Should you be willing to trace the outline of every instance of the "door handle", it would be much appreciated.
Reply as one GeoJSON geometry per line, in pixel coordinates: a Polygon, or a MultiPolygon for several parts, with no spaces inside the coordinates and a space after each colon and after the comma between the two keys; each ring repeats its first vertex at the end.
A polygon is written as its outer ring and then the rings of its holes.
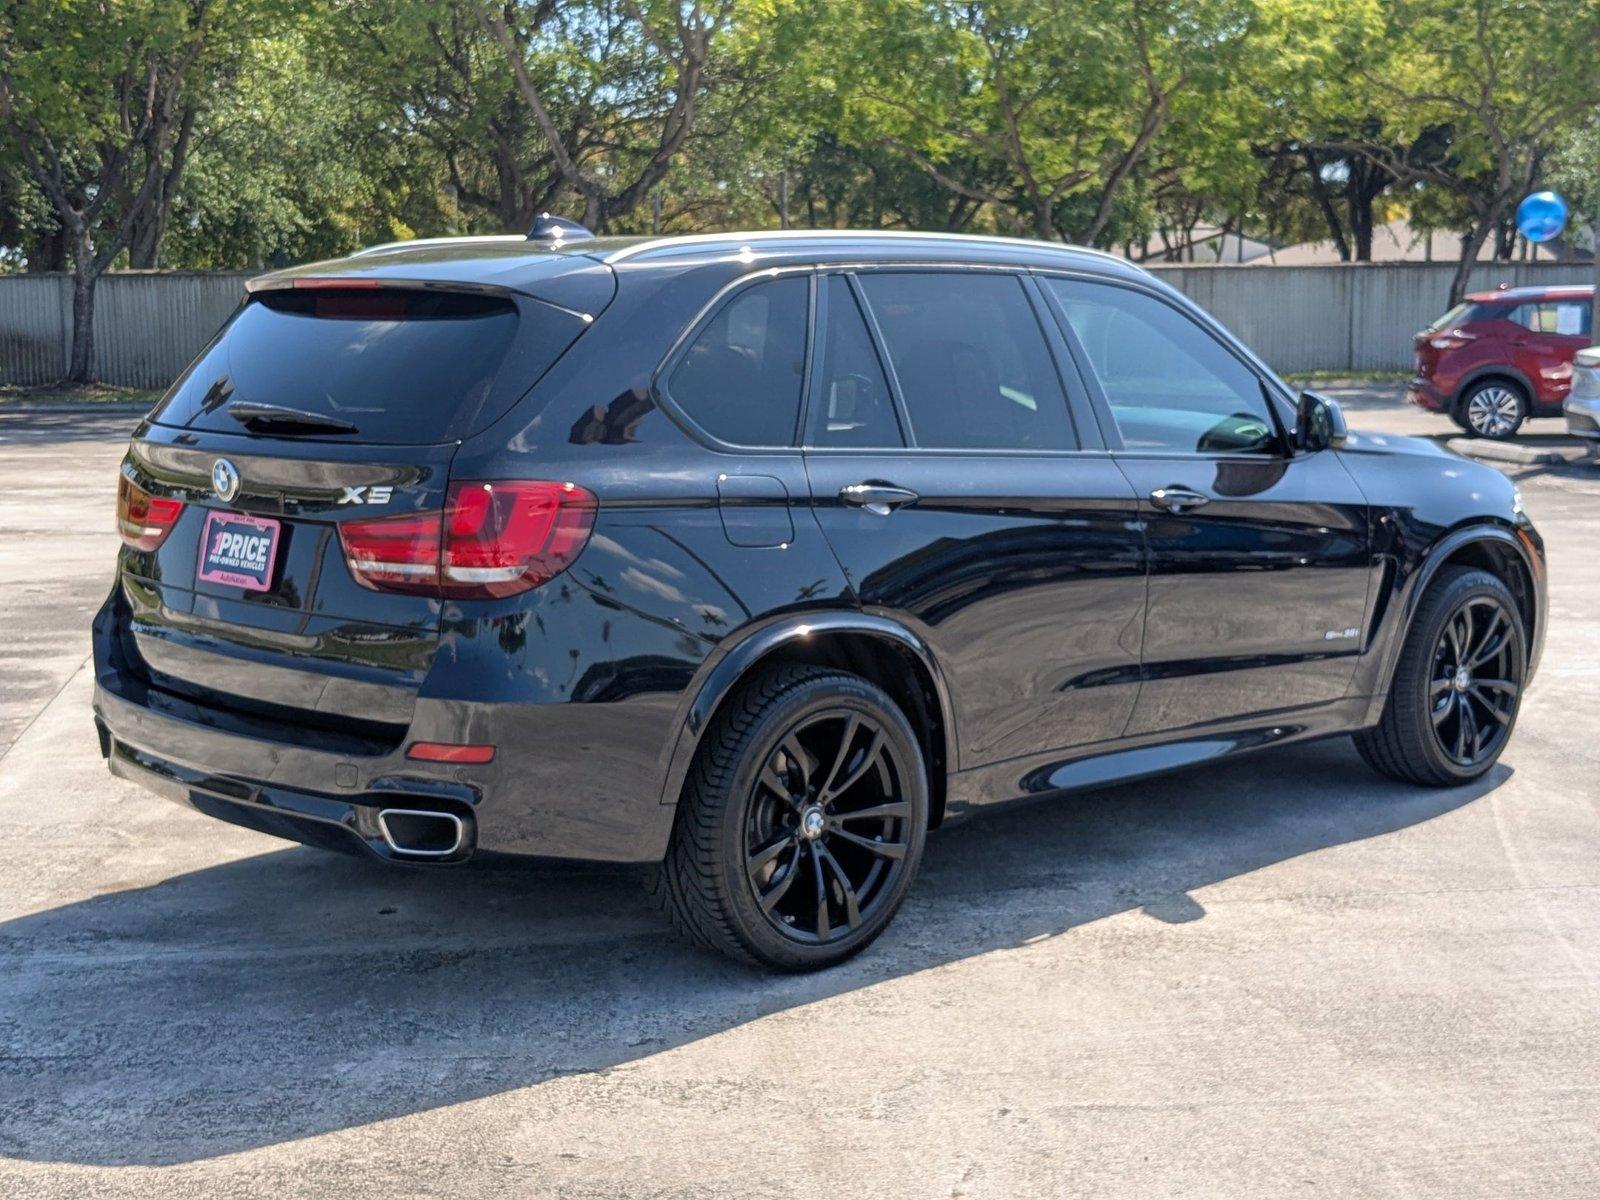
{"type": "Polygon", "coordinates": [[[1193,490],[1177,485],[1169,485],[1153,490],[1150,494],[1150,500],[1158,507],[1166,509],[1170,513],[1179,514],[1192,509],[1196,509],[1209,503],[1209,497],[1193,490]]]}
{"type": "Polygon", "coordinates": [[[897,508],[914,503],[920,497],[913,491],[892,485],[862,482],[840,488],[839,497],[843,503],[863,508],[879,516],[887,516],[897,508]]]}

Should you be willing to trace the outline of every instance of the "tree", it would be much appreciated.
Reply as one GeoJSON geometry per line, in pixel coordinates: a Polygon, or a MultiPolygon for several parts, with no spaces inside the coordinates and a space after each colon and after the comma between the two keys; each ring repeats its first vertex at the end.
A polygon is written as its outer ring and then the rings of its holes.
{"type": "Polygon", "coordinates": [[[166,239],[165,260],[195,268],[274,266],[345,254],[364,245],[414,236],[417,229],[437,233],[464,232],[464,222],[442,189],[437,159],[405,127],[391,123],[392,112],[326,57],[325,48],[341,40],[328,14],[311,8],[270,37],[255,38],[213,82],[218,97],[203,114],[166,239]]]}
{"type": "Polygon", "coordinates": [[[1355,138],[1342,145],[1407,182],[1451,192],[1468,216],[1450,296],[1453,304],[1465,293],[1471,269],[1488,237],[1508,219],[1521,197],[1534,189],[1563,129],[1590,105],[1600,88],[1600,5],[1591,0],[1397,0],[1387,8],[1387,53],[1366,73],[1389,103],[1384,122],[1402,146],[1428,143],[1427,150],[1402,158],[1390,144],[1355,138]]]}
{"type": "Polygon", "coordinates": [[[1043,238],[1099,242],[1111,221],[1118,193],[1144,160],[1182,103],[1227,78],[1248,25],[1249,9],[1241,0],[1092,0],[1068,6],[1051,0],[988,0],[982,3],[916,3],[911,0],[872,0],[860,6],[835,6],[823,44],[840,56],[851,134],[893,147],[951,192],[993,209],[1002,225],[1043,238]]]}
{"type": "Polygon", "coordinates": [[[73,335],[66,378],[79,382],[92,381],[95,282],[126,249],[136,248],[141,260],[154,262],[192,141],[196,119],[207,98],[206,76],[249,35],[269,6],[261,0],[58,0],[50,4],[11,2],[0,10],[0,125],[32,185],[46,198],[69,245],[73,279],[73,335]]]}
{"type": "Polygon", "coordinates": [[[1567,199],[1572,208],[1572,221],[1586,223],[1589,229],[1595,291],[1591,307],[1591,342],[1600,344],[1600,103],[1596,103],[1567,134],[1552,159],[1549,182],[1567,199]]]}
{"type": "Polygon", "coordinates": [[[560,4],[548,1],[484,3],[477,16],[503,49],[519,95],[547,147],[555,176],[582,201],[584,224],[600,232],[634,211],[660,182],[693,133],[707,94],[724,80],[724,68],[733,69],[718,44],[732,17],[733,0],[602,0],[588,4],[560,4]],[[564,127],[558,118],[563,83],[582,97],[577,124],[564,127]],[[547,73],[539,68],[553,59],[558,69],[547,73]]]}

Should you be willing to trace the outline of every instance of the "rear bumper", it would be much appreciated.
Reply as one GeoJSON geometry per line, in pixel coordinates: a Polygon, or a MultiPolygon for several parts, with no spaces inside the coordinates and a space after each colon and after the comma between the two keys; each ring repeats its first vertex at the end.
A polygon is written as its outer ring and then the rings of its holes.
{"type": "Polygon", "coordinates": [[[400,793],[386,799],[375,794],[349,799],[204,771],[141,748],[111,732],[111,722],[128,715],[114,698],[96,695],[96,719],[102,750],[112,775],[142,785],[146,790],[221,820],[292,841],[348,853],[365,854],[392,861],[447,865],[467,861],[476,849],[476,822],[472,808],[456,798],[400,793]],[[387,808],[423,808],[460,821],[461,837],[449,854],[412,855],[386,841],[378,815],[387,808]]]}
{"type": "MultiPolygon", "coordinates": [[[[418,762],[405,758],[404,744],[384,753],[355,753],[308,729],[298,738],[294,729],[200,706],[150,685],[119,626],[127,611],[116,588],[93,622],[93,652],[96,676],[93,709],[103,755],[112,773],[208,815],[291,840],[406,863],[449,865],[488,855],[591,862],[648,863],[662,859],[670,833],[675,806],[660,803],[660,775],[635,778],[589,748],[607,741],[594,727],[627,722],[632,715],[608,705],[499,703],[483,704],[419,699],[411,727],[428,740],[487,742],[500,747],[493,762],[477,766],[418,762]],[[437,813],[460,821],[461,840],[447,855],[399,853],[385,836],[379,816],[386,808],[437,813]]],[[[649,723],[631,720],[635,735],[649,723]]]]}
{"type": "Polygon", "coordinates": [[[1408,385],[1406,397],[1409,402],[1430,411],[1439,412],[1448,412],[1451,396],[1442,392],[1428,379],[1418,376],[1411,379],[1408,385]]]}

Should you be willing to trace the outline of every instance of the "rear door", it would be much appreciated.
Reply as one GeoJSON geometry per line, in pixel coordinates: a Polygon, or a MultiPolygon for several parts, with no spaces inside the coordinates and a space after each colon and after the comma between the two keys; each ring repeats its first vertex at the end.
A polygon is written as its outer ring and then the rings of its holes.
{"type": "Polygon", "coordinates": [[[1112,454],[1137,493],[1152,560],[1144,640],[1144,679],[1129,735],[1140,735],[1337,700],[1345,695],[1365,636],[1369,586],[1374,574],[1365,498],[1333,451],[1293,455],[1256,370],[1175,303],[1142,288],[1080,278],[1050,277],[1043,281],[1085,366],[1112,454]]]}
{"type": "Polygon", "coordinates": [[[1142,542],[1131,489],[1090,432],[1087,448],[1073,419],[1059,370],[1067,355],[1027,277],[1005,271],[883,270],[821,275],[818,311],[821,344],[812,369],[805,456],[816,514],[862,605],[905,622],[929,642],[945,672],[956,714],[959,766],[966,768],[1118,737],[1135,704],[1145,583],[1142,542]]]}
{"type": "Polygon", "coordinates": [[[153,496],[184,502],[173,529],[155,550],[124,549],[120,576],[134,649],[152,684],[181,698],[358,739],[398,742],[439,642],[441,601],[431,595],[371,591],[351,574],[339,533],[346,521],[442,511],[458,439],[503,413],[584,327],[577,317],[527,298],[393,288],[309,287],[258,295],[240,311],[136,433],[122,468],[127,481],[153,496]]]}

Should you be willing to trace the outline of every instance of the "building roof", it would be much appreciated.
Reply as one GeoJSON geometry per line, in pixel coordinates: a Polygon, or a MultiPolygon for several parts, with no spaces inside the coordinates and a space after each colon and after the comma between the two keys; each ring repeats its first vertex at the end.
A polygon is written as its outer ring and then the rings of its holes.
{"type": "MultiPolygon", "coordinates": [[[[1452,263],[1457,261],[1460,248],[1460,235],[1446,232],[1434,232],[1430,241],[1428,235],[1413,228],[1407,220],[1401,218],[1384,223],[1373,230],[1371,261],[1377,263],[1452,263]]],[[[1279,248],[1262,257],[1250,260],[1253,265],[1270,266],[1336,265],[1342,261],[1332,239],[1305,242],[1279,248]]],[[[1560,261],[1556,243],[1531,247],[1530,261],[1552,262],[1560,261]]],[[[1477,262],[1494,263],[1493,240],[1487,240],[1478,253],[1477,262]]],[[[1587,232],[1575,227],[1570,231],[1575,248],[1587,247],[1587,232]]]]}

